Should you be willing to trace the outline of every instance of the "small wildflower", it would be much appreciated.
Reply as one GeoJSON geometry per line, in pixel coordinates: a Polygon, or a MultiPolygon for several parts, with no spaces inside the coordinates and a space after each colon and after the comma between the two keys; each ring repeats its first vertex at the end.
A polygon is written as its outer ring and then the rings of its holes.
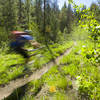
{"type": "Polygon", "coordinates": [[[96,26],[96,29],[99,29],[100,27],[100,26],[96,26]]]}
{"type": "Polygon", "coordinates": [[[96,53],[96,50],[94,50],[94,53],[96,53]]]}
{"type": "Polygon", "coordinates": [[[50,86],[49,91],[52,92],[56,92],[56,87],[54,86],[50,86]]]}
{"type": "Polygon", "coordinates": [[[80,79],[80,76],[77,76],[76,79],[80,79]]]}
{"type": "Polygon", "coordinates": [[[81,47],[85,48],[87,46],[84,45],[81,47]]]}

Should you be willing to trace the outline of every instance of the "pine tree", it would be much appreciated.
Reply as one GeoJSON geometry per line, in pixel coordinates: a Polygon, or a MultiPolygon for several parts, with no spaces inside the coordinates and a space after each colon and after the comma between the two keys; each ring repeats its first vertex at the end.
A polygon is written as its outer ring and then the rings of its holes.
{"type": "Polygon", "coordinates": [[[69,2],[68,6],[67,15],[67,25],[68,33],[70,33],[72,29],[71,27],[72,25],[73,17],[72,13],[71,4],[69,2]]]}
{"type": "Polygon", "coordinates": [[[43,1],[41,0],[36,0],[35,3],[35,19],[36,17],[35,21],[41,31],[43,27],[42,28],[43,21],[42,23],[43,19],[42,7],[43,1]]]}
{"type": "Polygon", "coordinates": [[[50,22],[51,32],[50,37],[52,41],[56,42],[58,31],[59,26],[58,25],[58,19],[59,11],[57,3],[57,0],[55,0],[52,2],[51,13],[50,22]]]}
{"type": "Polygon", "coordinates": [[[64,5],[61,10],[59,16],[59,24],[61,32],[63,32],[65,27],[67,27],[67,9],[68,9],[66,5],[66,1],[64,4],[64,5]]]}
{"type": "Polygon", "coordinates": [[[17,13],[16,6],[16,2],[13,1],[15,0],[3,0],[2,3],[3,5],[1,9],[2,11],[2,24],[5,28],[7,32],[8,31],[16,29],[17,25],[17,13]],[[5,4],[5,2],[6,2],[6,3],[5,4]]]}

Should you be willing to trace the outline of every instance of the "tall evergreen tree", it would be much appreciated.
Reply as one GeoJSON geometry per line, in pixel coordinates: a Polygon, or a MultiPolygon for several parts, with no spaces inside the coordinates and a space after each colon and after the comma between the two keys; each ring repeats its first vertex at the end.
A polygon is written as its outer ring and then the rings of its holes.
{"type": "Polygon", "coordinates": [[[17,23],[17,9],[16,8],[17,4],[18,3],[14,2],[14,0],[3,0],[2,3],[3,5],[1,11],[2,9],[2,24],[5,28],[7,31],[13,30],[16,29],[17,23]],[[6,2],[6,3],[5,4],[5,2],[6,2]]]}
{"type": "Polygon", "coordinates": [[[50,24],[51,28],[51,32],[50,36],[52,41],[56,42],[57,35],[58,31],[58,26],[59,28],[58,23],[58,17],[59,11],[58,7],[57,0],[55,0],[52,2],[52,6],[51,9],[52,7],[51,11],[50,24]]]}
{"type": "Polygon", "coordinates": [[[67,15],[67,25],[68,33],[70,33],[72,29],[71,27],[73,19],[72,9],[71,8],[71,4],[69,2],[68,6],[67,15]]]}
{"type": "Polygon", "coordinates": [[[42,26],[43,22],[42,24],[43,18],[42,7],[43,1],[41,0],[36,0],[35,3],[35,14],[36,18],[35,21],[41,31],[42,27],[43,28],[42,26]]]}
{"type": "Polygon", "coordinates": [[[66,3],[65,1],[64,5],[61,10],[59,16],[59,24],[61,32],[63,32],[65,27],[67,27],[67,8],[66,3]]]}

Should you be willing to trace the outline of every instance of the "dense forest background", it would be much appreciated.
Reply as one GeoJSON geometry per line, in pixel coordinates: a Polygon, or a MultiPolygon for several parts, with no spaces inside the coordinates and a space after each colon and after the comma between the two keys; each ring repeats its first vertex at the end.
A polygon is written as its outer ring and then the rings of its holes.
{"type": "MultiPolygon", "coordinates": [[[[73,7],[69,0],[68,4],[67,6],[65,2],[63,6],[61,9],[59,9],[58,2],[57,0],[0,0],[0,45],[2,45],[2,43],[7,41],[9,40],[10,32],[14,30],[25,30],[27,29],[32,30],[32,35],[40,42],[44,42],[46,37],[46,40],[49,44],[52,40],[52,42],[58,42],[63,41],[63,40],[68,38],[69,35],[71,35],[71,31],[73,30],[74,26],[78,25],[77,23],[80,18],[81,17],[79,13],[77,15],[77,12],[75,8],[73,8],[73,7]]],[[[92,3],[90,7],[91,11],[92,11],[95,13],[95,17],[100,23],[100,1],[98,0],[98,4],[96,3],[92,3]]],[[[87,8],[86,5],[82,5],[84,6],[80,9],[83,10],[87,8]]]]}

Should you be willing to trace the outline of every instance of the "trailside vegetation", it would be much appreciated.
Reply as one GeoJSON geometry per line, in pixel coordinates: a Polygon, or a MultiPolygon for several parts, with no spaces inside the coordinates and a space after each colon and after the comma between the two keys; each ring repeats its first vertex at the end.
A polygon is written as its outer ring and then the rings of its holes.
{"type": "Polygon", "coordinates": [[[22,87],[17,89],[12,95],[4,99],[11,100],[50,100],[67,100],[65,99],[72,100],[100,100],[100,73],[99,75],[100,69],[100,0],[97,0],[97,2],[92,3],[90,8],[83,4],[78,5],[72,0],[68,0],[68,3],[65,2],[61,8],[59,9],[58,0],[0,0],[0,60],[0,88],[10,83],[11,81],[22,78],[30,78],[30,75],[32,75],[37,71],[41,69],[46,65],[47,68],[49,62],[54,62],[59,56],[63,57],[56,63],[60,63],[53,66],[45,73],[41,75],[40,79],[34,80],[26,84],[25,85],[24,94],[22,87]],[[25,63],[25,59],[20,55],[15,53],[10,49],[9,44],[12,38],[11,31],[15,30],[21,31],[28,30],[32,30],[31,34],[35,40],[39,42],[43,48],[37,49],[33,47],[28,44],[25,45],[25,48],[29,50],[32,49],[33,51],[27,53],[30,55],[34,55],[30,57],[30,58],[28,63],[25,63]],[[70,52],[67,53],[69,54],[63,55],[65,51],[70,49],[70,52]]]}

